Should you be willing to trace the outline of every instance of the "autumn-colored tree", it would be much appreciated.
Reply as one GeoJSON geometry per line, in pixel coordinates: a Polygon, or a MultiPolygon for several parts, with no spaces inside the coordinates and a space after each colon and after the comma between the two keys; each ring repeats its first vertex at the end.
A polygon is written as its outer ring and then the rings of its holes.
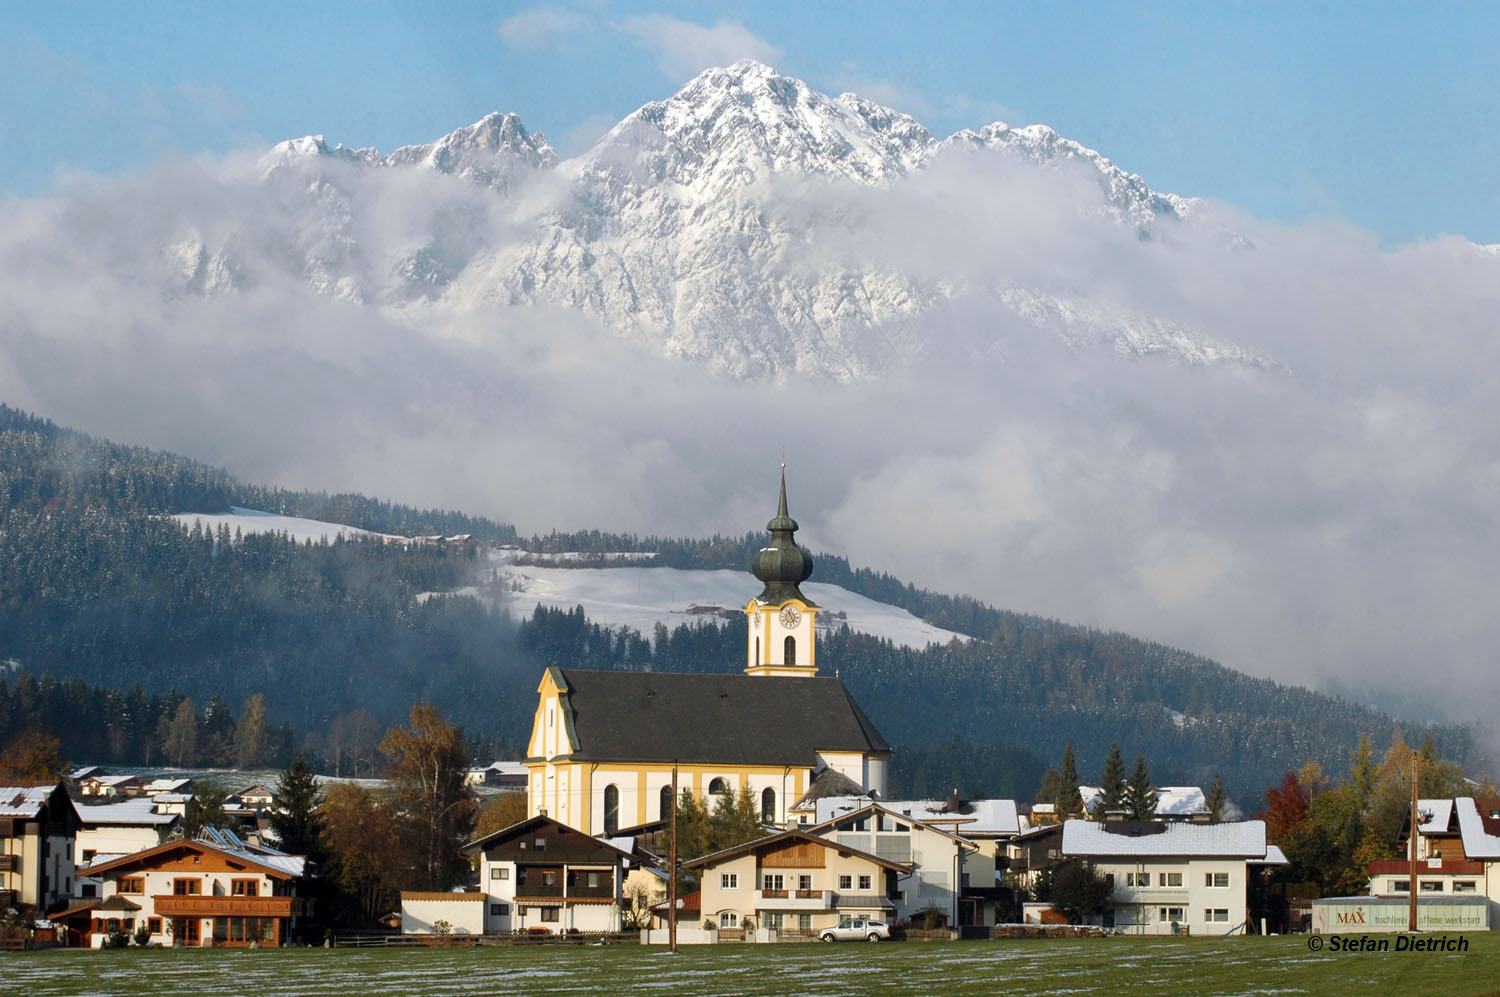
{"type": "Polygon", "coordinates": [[[16,784],[40,783],[58,780],[64,767],[61,751],[61,742],[57,737],[33,728],[21,732],[12,737],[0,755],[0,781],[16,784]]]}
{"type": "Polygon", "coordinates": [[[500,793],[490,797],[483,802],[471,837],[477,839],[483,837],[527,819],[527,794],[523,791],[510,791],[500,793]]]}
{"type": "Polygon", "coordinates": [[[269,753],[271,737],[264,697],[259,692],[248,698],[236,725],[233,737],[233,747],[236,766],[241,769],[248,769],[264,764],[269,753]]]}
{"type": "Polygon", "coordinates": [[[165,757],[178,767],[195,763],[198,755],[198,717],[196,705],[191,698],[183,698],[170,720],[163,718],[163,725],[159,737],[165,757]]]}
{"type": "Polygon", "coordinates": [[[392,845],[398,834],[391,807],[368,789],[350,782],[336,782],[328,789],[321,811],[327,855],[321,874],[335,882],[360,921],[371,924],[395,904],[397,885],[402,874],[401,861],[392,845]]]}
{"type": "Polygon", "coordinates": [[[407,839],[413,844],[412,875],[402,884],[425,890],[444,890],[464,881],[470,867],[461,850],[476,823],[479,810],[477,796],[465,783],[468,757],[462,730],[445,723],[432,704],[417,704],[409,713],[410,726],[390,728],[378,749],[392,761],[389,772],[407,839]]]}
{"type": "Polygon", "coordinates": [[[1258,819],[1265,821],[1268,840],[1274,842],[1283,841],[1290,831],[1301,826],[1306,819],[1311,800],[1308,791],[1299,780],[1297,773],[1288,770],[1279,784],[1266,790],[1265,803],[1257,815],[1258,819]]]}

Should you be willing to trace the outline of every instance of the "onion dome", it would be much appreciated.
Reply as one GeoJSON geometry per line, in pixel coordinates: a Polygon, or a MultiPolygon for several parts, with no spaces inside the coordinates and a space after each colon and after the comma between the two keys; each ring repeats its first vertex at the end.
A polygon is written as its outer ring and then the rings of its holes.
{"type": "Polygon", "coordinates": [[[752,559],[752,572],[765,586],[756,600],[762,604],[777,605],[795,597],[808,605],[813,605],[799,590],[798,585],[809,578],[813,570],[813,557],[795,542],[793,535],[798,528],[797,522],[788,515],[784,466],[777,515],[769,521],[767,528],[771,535],[771,543],[757,552],[752,559]]]}

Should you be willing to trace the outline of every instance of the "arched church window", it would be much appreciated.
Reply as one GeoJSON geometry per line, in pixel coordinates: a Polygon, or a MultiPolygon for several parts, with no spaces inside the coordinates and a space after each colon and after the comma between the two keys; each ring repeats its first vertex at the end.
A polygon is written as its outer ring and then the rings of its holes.
{"type": "Polygon", "coordinates": [[[617,785],[610,784],[605,787],[604,794],[604,834],[613,834],[618,830],[619,822],[619,791],[617,785]]]}
{"type": "Polygon", "coordinates": [[[761,654],[760,648],[761,648],[760,638],[758,635],[754,640],[754,657],[753,664],[760,664],[761,654]]]}
{"type": "Polygon", "coordinates": [[[774,823],[776,819],[776,799],[774,789],[768,787],[761,793],[761,820],[765,823],[774,823]]]}
{"type": "Polygon", "coordinates": [[[659,819],[663,820],[667,820],[671,817],[672,803],[672,790],[670,785],[666,785],[661,788],[659,796],[659,819]]]}
{"type": "Polygon", "coordinates": [[[794,636],[786,636],[784,643],[784,663],[788,666],[792,666],[796,664],[796,641],[794,636]]]}
{"type": "Polygon", "coordinates": [[[728,789],[726,781],[720,777],[716,777],[709,783],[708,790],[709,795],[722,795],[726,793],[728,789]]]}

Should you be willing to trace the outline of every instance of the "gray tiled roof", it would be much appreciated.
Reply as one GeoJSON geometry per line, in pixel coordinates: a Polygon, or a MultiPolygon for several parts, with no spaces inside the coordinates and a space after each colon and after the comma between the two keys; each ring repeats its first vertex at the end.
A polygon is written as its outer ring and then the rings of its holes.
{"type": "Polygon", "coordinates": [[[890,747],[838,679],[823,677],[776,677],[737,675],[621,672],[557,669],[567,687],[572,726],[579,748],[571,756],[582,760],[743,764],[814,765],[818,751],[890,752],[890,747]]]}

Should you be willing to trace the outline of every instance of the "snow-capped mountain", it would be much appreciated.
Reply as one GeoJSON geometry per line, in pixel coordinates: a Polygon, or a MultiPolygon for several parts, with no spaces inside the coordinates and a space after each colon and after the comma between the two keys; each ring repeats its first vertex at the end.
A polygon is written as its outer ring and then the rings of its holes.
{"type": "Polygon", "coordinates": [[[1154,191],[1104,157],[1039,125],[1014,129],[999,122],[938,141],[914,118],[851,94],[830,97],[752,60],[703,73],[670,98],[640,107],[576,159],[563,161],[514,114],[494,114],[429,144],[403,147],[387,156],[311,136],[280,143],[260,159],[253,182],[277,209],[210,239],[190,226],[164,252],[177,294],[221,294],[256,283],[258,268],[285,269],[322,294],[428,319],[433,309],[469,312],[539,306],[583,311],[616,334],[740,378],[780,378],[793,373],[842,380],[881,376],[913,358],[940,351],[1005,356],[1007,338],[1042,332],[1076,349],[1107,348],[1128,356],[1162,354],[1190,363],[1269,363],[1259,355],[1167,315],[1145,314],[1087,281],[1088,264],[1015,249],[1036,236],[1014,221],[1028,203],[1067,198],[1049,211],[1075,219],[1097,243],[1151,243],[1201,235],[1215,223],[1197,221],[1194,201],[1154,191]],[[963,257],[943,225],[993,198],[1000,207],[978,207],[979,245],[963,257]]]}

